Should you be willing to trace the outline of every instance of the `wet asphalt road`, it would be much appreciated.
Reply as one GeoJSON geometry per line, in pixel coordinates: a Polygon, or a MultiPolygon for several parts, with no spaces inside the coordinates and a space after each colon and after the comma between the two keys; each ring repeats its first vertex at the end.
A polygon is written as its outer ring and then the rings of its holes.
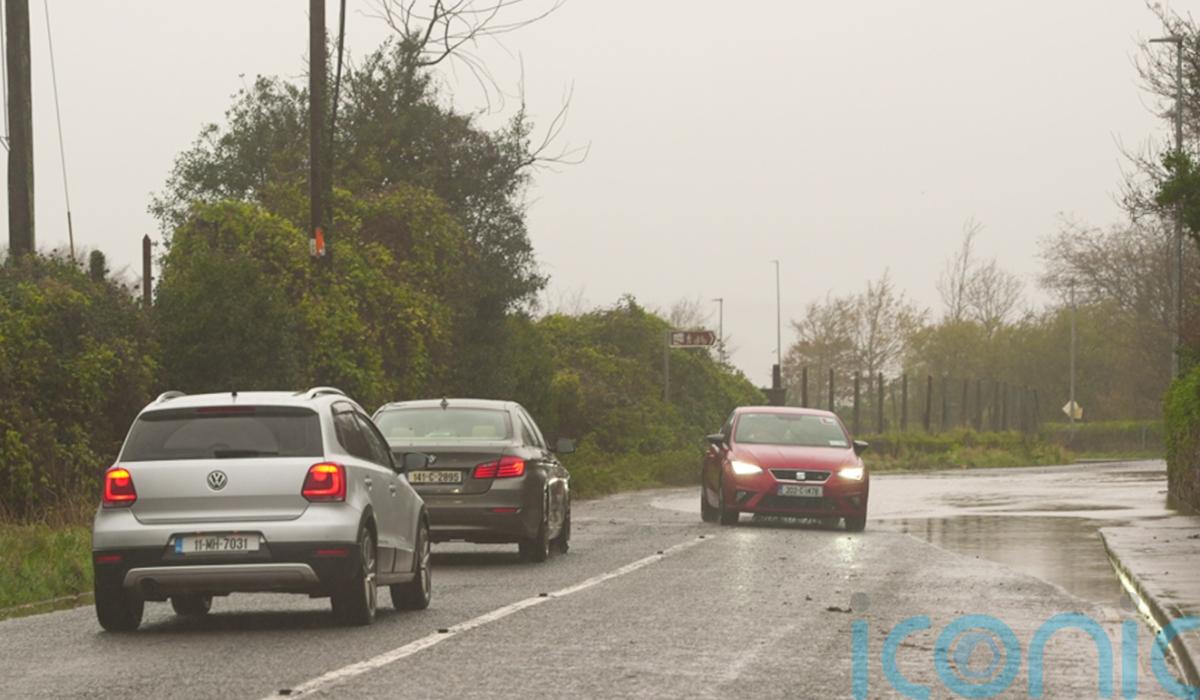
{"type": "MultiPolygon", "coordinates": [[[[318,697],[708,697],[853,698],[852,623],[866,624],[869,644],[865,663],[869,697],[898,697],[882,671],[880,652],[889,629],[910,616],[929,615],[931,628],[908,637],[899,647],[898,666],[909,681],[930,686],[933,698],[955,697],[935,672],[934,641],[949,622],[962,614],[990,614],[1005,622],[1026,650],[1035,630],[1053,613],[1082,612],[1100,622],[1119,652],[1120,622],[1138,619],[1114,597],[1079,595],[1010,563],[996,563],[964,546],[944,549],[902,531],[901,521],[979,517],[978,508],[997,518],[1056,517],[1083,527],[1097,512],[1023,507],[1071,480],[1097,479],[1096,473],[1067,469],[925,477],[875,478],[871,497],[878,517],[861,535],[789,523],[748,521],[733,529],[699,522],[695,490],[654,491],[576,504],[572,552],[541,565],[520,563],[513,548],[446,545],[435,553],[435,599],[430,611],[400,614],[385,608],[370,628],[336,627],[324,601],[291,596],[244,595],[218,600],[210,617],[194,622],[173,617],[167,604],[149,604],[142,630],[132,635],[103,634],[90,607],[0,622],[0,695],[7,697],[110,697],[263,698],[281,693],[318,697]]],[[[1096,647],[1082,632],[1066,631],[1054,636],[1046,651],[1046,697],[1097,698],[1096,647]]],[[[1138,698],[1169,697],[1153,680],[1149,662],[1149,633],[1142,627],[1138,698]]],[[[985,673],[992,660],[988,645],[979,643],[966,661],[965,676],[985,673]]],[[[1146,481],[1125,501],[1153,511],[1155,482],[1146,481]]],[[[1000,697],[1028,697],[1026,658],[1022,658],[1015,681],[1000,697]]],[[[1118,510],[1103,510],[1105,519],[1123,517],[1118,510]]],[[[1136,467],[1153,475],[1162,464],[1136,467]]]]}

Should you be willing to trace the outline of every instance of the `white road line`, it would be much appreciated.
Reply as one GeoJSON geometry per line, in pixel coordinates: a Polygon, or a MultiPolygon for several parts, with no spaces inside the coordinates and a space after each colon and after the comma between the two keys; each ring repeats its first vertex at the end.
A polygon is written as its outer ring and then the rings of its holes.
{"type": "Polygon", "coordinates": [[[278,693],[268,696],[263,700],[276,700],[280,698],[297,698],[339,684],[347,680],[395,662],[463,633],[501,619],[527,608],[577,593],[610,580],[633,572],[675,554],[715,538],[710,535],[703,539],[698,538],[677,544],[661,552],[630,563],[617,569],[590,578],[580,583],[552,592],[545,596],[530,597],[502,607],[448,628],[447,632],[432,634],[366,660],[335,669],[292,688],[289,693],[278,693]]]}

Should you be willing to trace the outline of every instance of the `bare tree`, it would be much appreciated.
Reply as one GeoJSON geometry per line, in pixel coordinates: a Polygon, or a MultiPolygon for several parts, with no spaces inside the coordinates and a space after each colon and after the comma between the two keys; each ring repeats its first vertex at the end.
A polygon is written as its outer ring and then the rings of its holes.
{"type": "Polygon", "coordinates": [[[711,317],[711,309],[708,309],[700,297],[690,299],[686,298],[678,300],[663,314],[674,329],[682,329],[691,330],[704,328],[711,317]]]}
{"type": "Polygon", "coordinates": [[[975,239],[984,227],[972,217],[963,224],[963,239],[959,250],[947,260],[937,282],[936,287],[945,308],[944,319],[951,321],[960,321],[966,318],[968,307],[968,289],[970,282],[971,273],[974,268],[973,249],[975,239]]]}
{"type": "MultiPolygon", "coordinates": [[[[479,85],[490,112],[494,98],[502,107],[506,96],[490,68],[478,52],[483,43],[493,43],[503,48],[502,37],[546,18],[562,7],[567,0],[372,0],[373,12],[369,15],[381,20],[396,33],[413,70],[430,69],[446,64],[464,67],[479,85]]],[[[555,145],[567,122],[574,87],[565,92],[560,108],[541,137],[528,145],[528,156],[518,167],[548,167],[578,164],[586,160],[591,144],[576,148],[567,143],[556,149],[555,145]]],[[[517,91],[519,105],[513,124],[523,128],[527,126],[523,61],[517,91]]],[[[524,132],[522,138],[532,141],[532,134],[524,132]]]]}
{"type": "MultiPolygon", "coordinates": [[[[791,324],[797,339],[788,350],[784,367],[786,385],[790,387],[789,394],[799,398],[800,392],[795,388],[800,384],[802,368],[808,367],[811,388],[810,405],[824,405],[828,404],[827,385],[824,379],[830,369],[843,376],[847,369],[853,364],[854,350],[853,325],[855,303],[853,297],[837,297],[827,294],[823,300],[809,302],[800,321],[793,320],[791,324]]],[[[838,380],[834,390],[846,391],[845,383],[838,380]]]]}
{"type": "Polygon", "coordinates": [[[1000,267],[994,258],[974,269],[966,291],[970,318],[980,324],[990,338],[1002,326],[1012,321],[1023,297],[1024,285],[1016,275],[1000,267]]]}
{"type": "Polygon", "coordinates": [[[911,333],[924,323],[926,314],[907,298],[903,292],[897,292],[890,278],[890,272],[886,270],[879,279],[868,283],[867,290],[854,300],[852,334],[855,350],[856,370],[865,371],[868,376],[873,376],[877,373],[894,369],[911,333]]]}

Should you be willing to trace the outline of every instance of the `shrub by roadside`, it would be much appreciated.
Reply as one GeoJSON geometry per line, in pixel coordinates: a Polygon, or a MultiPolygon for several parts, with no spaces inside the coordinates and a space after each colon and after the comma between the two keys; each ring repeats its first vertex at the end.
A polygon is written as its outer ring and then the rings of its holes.
{"type": "Polygon", "coordinates": [[[1059,445],[1015,432],[978,433],[972,430],[961,429],[940,434],[910,433],[892,433],[863,437],[871,446],[864,459],[873,471],[921,471],[942,469],[1034,466],[1071,463],[1072,454],[1059,445]]]}
{"type": "Polygon", "coordinates": [[[1173,497],[1195,509],[1200,509],[1200,365],[1174,381],[1164,400],[1164,420],[1166,428],[1166,454],[1168,469],[1168,488],[1173,497]]]}

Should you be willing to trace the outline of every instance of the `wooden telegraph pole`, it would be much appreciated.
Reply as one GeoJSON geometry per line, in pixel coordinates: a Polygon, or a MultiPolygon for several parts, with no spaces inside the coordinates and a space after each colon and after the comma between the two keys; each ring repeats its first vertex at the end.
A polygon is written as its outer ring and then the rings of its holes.
{"type": "Polygon", "coordinates": [[[325,185],[325,156],[322,137],[325,129],[326,56],[325,0],[310,0],[309,103],[310,157],[310,251],[317,260],[328,260],[327,241],[325,237],[325,199],[327,192],[325,185]]]}
{"type": "Polygon", "coordinates": [[[31,102],[30,23],[28,0],[7,0],[5,10],[5,27],[7,35],[6,57],[7,63],[9,139],[8,168],[9,254],[15,257],[35,252],[33,133],[31,102]]]}

